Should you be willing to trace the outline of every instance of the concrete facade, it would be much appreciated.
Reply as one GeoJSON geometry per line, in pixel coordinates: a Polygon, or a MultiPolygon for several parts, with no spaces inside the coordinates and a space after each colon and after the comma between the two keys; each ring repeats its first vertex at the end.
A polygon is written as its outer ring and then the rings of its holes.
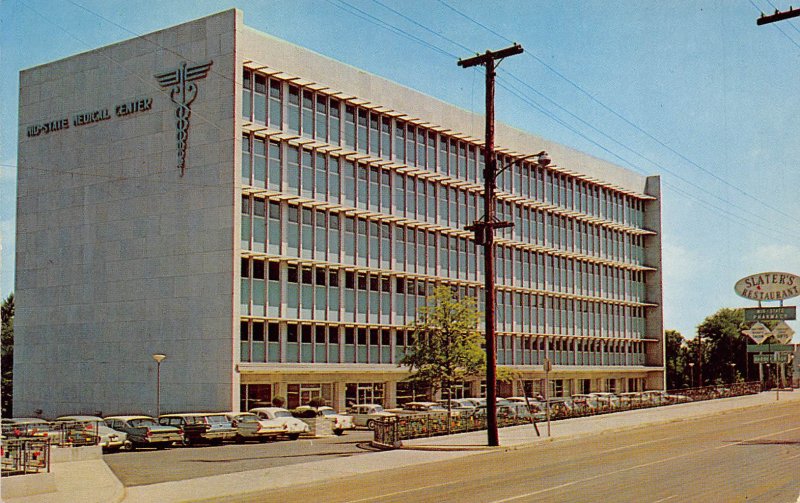
{"type": "MultiPolygon", "coordinates": [[[[402,127],[436,136],[436,145],[462,145],[477,154],[483,133],[481,118],[427,96],[248,28],[240,11],[232,10],[24,71],[20,77],[20,97],[14,410],[23,415],[41,409],[46,417],[66,413],[155,413],[155,352],[168,355],[161,367],[161,411],[239,409],[250,385],[269,385],[269,396],[286,396],[291,385],[323,383],[334,406],[343,409],[349,389],[361,382],[380,383],[385,404],[395,404],[398,382],[408,374],[393,360],[404,323],[393,304],[385,319],[347,319],[345,288],[336,300],[336,318],[328,311],[306,315],[287,299],[287,277],[305,271],[335,275],[343,286],[349,273],[391,281],[391,297],[398,293],[395,280],[439,282],[480,291],[480,271],[467,278],[444,277],[437,267],[425,273],[397,270],[395,256],[390,265],[349,263],[332,243],[321,260],[286,251],[287,212],[324,208],[326,218],[371,218],[395,229],[399,224],[437,236],[464,239],[463,231],[443,225],[430,210],[425,226],[411,217],[395,218],[391,211],[367,212],[344,202],[344,181],[340,200],[321,202],[318,196],[289,195],[287,152],[312,153],[344,167],[347,162],[419,184],[431,178],[471,198],[477,194],[478,180],[462,181],[410,167],[392,154],[377,157],[346,146],[346,124],[339,125],[342,137],[304,138],[303,132],[292,133],[286,96],[295,87],[332,107],[333,100],[388,121],[392,132],[402,127]],[[153,76],[177,68],[184,60],[190,65],[213,61],[207,77],[194,81],[198,94],[192,104],[184,176],[177,167],[176,104],[153,76]],[[282,124],[274,126],[243,118],[244,74],[261,76],[281,89],[282,124]],[[243,178],[243,141],[277,145],[282,182],[274,189],[243,178]],[[281,210],[281,242],[274,251],[256,248],[242,217],[244,201],[281,210]],[[275,268],[279,303],[256,314],[250,290],[258,279],[250,272],[246,303],[242,293],[243,263],[249,268],[275,268]],[[363,330],[386,337],[365,353],[387,350],[375,361],[347,355],[346,336],[363,330]],[[303,319],[324,332],[324,358],[317,353],[305,361],[303,319]],[[264,331],[274,325],[279,342],[260,362],[242,354],[245,331],[248,353],[271,343],[264,331]],[[136,112],[118,114],[117,106],[151,98],[151,104],[136,112]]],[[[661,193],[659,177],[646,177],[498,123],[496,144],[507,160],[546,149],[557,166],[547,172],[573,186],[583,185],[641,209],[643,222],[622,224],[583,215],[578,220],[642,240],[642,260],[605,258],[543,246],[507,245],[602,267],[643,275],[642,293],[607,300],[601,291],[551,294],[552,288],[507,283],[508,292],[642,311],[643,331],[638,333],[621,313],[623,328],[613,337],[508,328],[509,345],[524,337],[563,339],[564,360],[552,376],[563,379],[570,392],[580,392],[578,380],[589,380],[592,391],[629,388],[615,381],[638,380],[634,386],[659,389],[665,386],[661,273],[661,193]],[[616,365],[602,356],[611,345],[624,354],[616,365]],[[581,363],[591,350],[600,354],[597,365],[581,363]],[[590,340],[592,350],[577,347],[590,340]]],[[[540,361],[508,358],[528,381],[542,378],[540,361]]],[[[576,214],[532,199],[524,203],[550,217],[576,214]]],[[[480,383],[471,383],[470,394],[480,393],[480,383]]]]}

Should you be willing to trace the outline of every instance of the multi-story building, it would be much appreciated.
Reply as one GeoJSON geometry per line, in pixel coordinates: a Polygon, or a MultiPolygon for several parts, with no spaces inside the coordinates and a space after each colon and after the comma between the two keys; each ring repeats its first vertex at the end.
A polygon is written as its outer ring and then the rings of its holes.
{"type": "MultiPolygon", "coordinates": [[[[160,365],[161,410],[250,408],[280,395],[293,407],[319,394],[341,409],[347,401],[393,404],[419,397],[399,362],[411,335],[407,327],[436,285],[449,285],[461,296],[483,297],[482,251],[464,228],[482,215],[482,119],[420,93],[244,27],[241,12],[232,10],[21,72],[16,298],[15,412],[154,412],[157,352],[168,356],[160,365]]],[[[553,394],[661,389],[665,381],[661,297],[660,182],[512,128],[497,125],[499,164],[509,167],[499,179],[497,213],[515,226],[497,232],[497,363],[518,369],[521,378],[500,388],[500,394],[515,394],[526,380],[540,387],[544,358],[550,354],[553,394]],[[554,164],[540,167],[529,155],[544,149],[554,164]]],[[[456,389],[465,396],[482,393],[480,380],[456,389]]]]}

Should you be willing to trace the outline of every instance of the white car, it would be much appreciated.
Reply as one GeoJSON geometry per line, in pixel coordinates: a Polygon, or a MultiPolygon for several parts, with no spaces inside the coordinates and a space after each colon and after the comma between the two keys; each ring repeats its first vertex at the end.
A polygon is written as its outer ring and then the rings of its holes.
{"type": "Polygon", "coordinates": [[[99,436],[98,443],[104,451],[117,451],[124,445],[127,439],[127,434],[113,429],[106,425],[103,419],[96,416],[77,415],[73,416],[62,416],[55,419],[54,422],[57,426],[60,422],[63,427],[78,436],[82,435],[99,436]]]}
{"type": "Polygon", "coordinates": [[[287,435],[288,426],[284,422],[274,419],[264,419],[255,414],[248,412],[230,412],[225,414],[230,421],[237,432],[235,438],[236,443],[241,443],[247,440],[257,440],[260,442],[264,442],[270,439],[276,439],[281,436],[287,435]]]}
{"type": "Polygon", "coordinates": [[[348,413],[352,416],[354,425],[358,427],[365,427],[369,429],[374,429],[375,422],[378,420],[390,417],[395,417],[398,415],[391,412],[385,411],[381,405],[375,404],[360,404],[351,406],[348,410],[348,413]]]}
{"type": "Polygon", "coordinates": [[[345,430],[350,430],[355,428],[353,417],[349,415],[337,413],[332,407],[326,406],[322,406],[314,408],[308,405],[304,406],[296,407],[295,411],[300,412],[311,410],[315,410],[317,416],[327,417],[331,422],[331,428],[333,433],[337,435],[342,435],[345,430]]]}
{"type": "Polygon", "coordinates": [[[285,435],[292,440],[296,440],[301,434],[310,432],[310,427],[303,421],[294,417],[287,409],[278,407],[261,407],[248,410],[262,419],[275,420],[286,426],[285,435]]]}

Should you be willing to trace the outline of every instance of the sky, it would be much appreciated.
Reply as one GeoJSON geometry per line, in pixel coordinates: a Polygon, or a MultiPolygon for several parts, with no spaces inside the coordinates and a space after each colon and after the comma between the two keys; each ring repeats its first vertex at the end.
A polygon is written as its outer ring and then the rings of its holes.
{"type": "MultiPolygon", "coordinates": [[[[753,307],[755,302],[738,297],[732,288],[738,279],[759,272],[776,271],[800,274],[800,168],[800,93],[800,18],[757,27],[758,13],[789,9],[788,0],[646,1],[567,1],[378,0],[254,1],[227,3],[210,0],[132,1],[98,0],[1,0],[0,13],[0,293],[4,299],[14,289],[14,263],[19,70],[65,57],[234,7],[243,10],[246,25],[477,113],[483,113],[483,75],[479,69],[460,69],[456,59],[519,42],[526,52],[502,62],[497,86],[496,119],[642,174],[662,176],[664,326],[692,338],[703,319],[724,307],[753,307]]],[[[799,333],[799,322],[788,322],[799,333]]],[[[785,302],[795,306],[797,298],[785,302]]]]}

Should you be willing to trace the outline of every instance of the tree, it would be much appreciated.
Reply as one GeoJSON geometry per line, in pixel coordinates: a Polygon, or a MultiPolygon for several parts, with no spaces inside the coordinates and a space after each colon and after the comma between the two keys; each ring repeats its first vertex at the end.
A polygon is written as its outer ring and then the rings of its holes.
{"type": "Polygon", "coordinates": [[[691,384],[691,376],[686,373],[694,370],[686,364],[692,359],[688,356],[689,350],[685,339],[680,332],[673,330],[665,330],[666,376],[666,383],[667,389],[671,389],[684,388],[691,384]]]}
{"type": "Polygon", "coordinates": [[[485,354],[481,347],[482,336],[476,328],[480,317],[474,298],[455,299],[450,287],[441,286],[434,289],[434,294],[427,299],[427,305],[419,308],[417,318],[412,322],[413,340],[399,364],[410,367],[411,375],[408,380],[429,386],[433,394],[442,389],[450,390],[452,385],[465,379],[482,375],[485,367],[485,354]]]}
{"type": "Polygon", "coordinates": [[[698,385],[730,382],[736,378],[736,373],[747,373],[748,356],[747,351],[748,337],[741,332],[746,328],[743,309],[722,308],[714,314],[707,317],[697,328],[697,333],[702,342],[695,341],[695,349],[701,343],[702,357],[701,361],[703,382],[698,385]]]}
{"type": "Polygon", "coordinates": [[[0,364],[2,368],[2,417],[13,417],[12,409],[13,367],[14,326],[14,314],[15,310],[14,299],[14,295],[12,292],[2,303],[0,307],[0,313],[2,320],[2,352],[0,358],[0,364]]]}

